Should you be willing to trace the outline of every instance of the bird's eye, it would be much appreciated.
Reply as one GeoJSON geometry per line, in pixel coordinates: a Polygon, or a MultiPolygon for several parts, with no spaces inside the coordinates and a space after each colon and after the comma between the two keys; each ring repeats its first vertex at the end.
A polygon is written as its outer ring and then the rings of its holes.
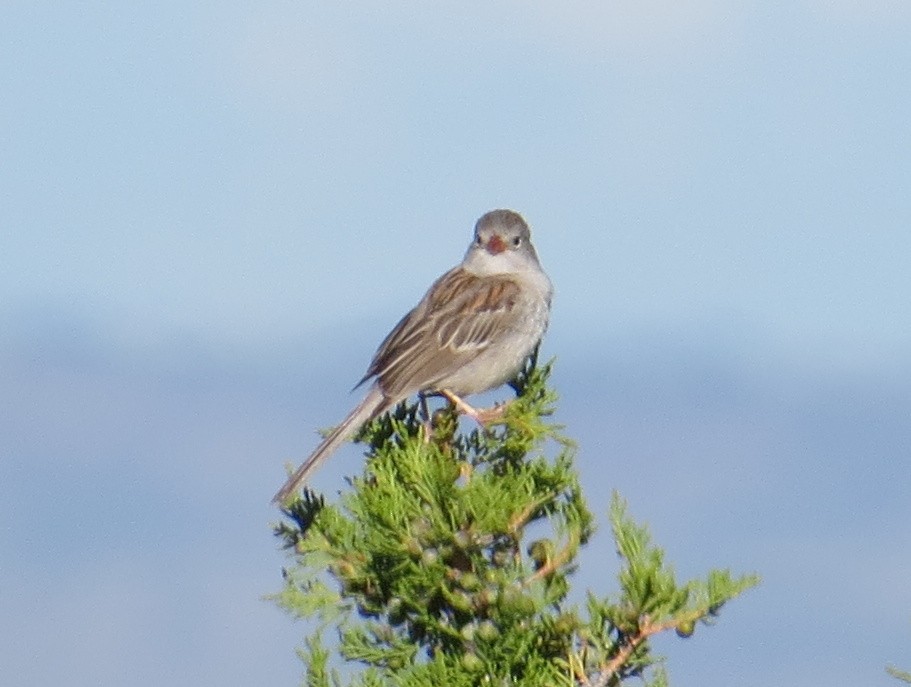
{"type": "Polygon", "coordinates": [[[522,240],[520,236],[517,236],[513,238],[512,242],[513,246],[517,248],[521,245],[522,240]]]}
{"type": "Polygon", "coordinates": [[[483,245],[483,240],[481,236],[477,235],[475,238],[475,243],[478,247],[483,245]]]}

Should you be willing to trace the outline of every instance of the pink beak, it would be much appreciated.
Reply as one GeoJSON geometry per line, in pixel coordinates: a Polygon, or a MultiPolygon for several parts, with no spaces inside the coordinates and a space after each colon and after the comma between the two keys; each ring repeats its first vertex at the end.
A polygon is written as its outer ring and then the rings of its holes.
{"type": "Polygon", "coordinates": [[[488,241],[486,245],[486,250],[490,253],[494,255],[501,253],[506,250],[506,245],[502,239],[498,235],[494,234],[488,241]]]}

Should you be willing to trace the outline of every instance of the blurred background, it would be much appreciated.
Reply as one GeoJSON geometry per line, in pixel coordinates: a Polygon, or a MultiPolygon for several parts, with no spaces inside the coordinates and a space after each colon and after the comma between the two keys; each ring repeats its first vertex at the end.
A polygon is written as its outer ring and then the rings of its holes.
{"type": "MultiPolygon", "coordinates": [[[[496,206],[524,212],[557,293],[543,358],[555,357],[561,421],[580,444],[578,460],[592,508],[604,518],[611,489],[619,489],[684,578],[718,567],[762,574],[763,586],[725,608],[718,626],[658,640],[675,685],[897,684],[883,669],[890,663],[911,671],[911,305],[911,41],[911,4],[898,0],[796,0],[787,4],[698,0],[387,3],[234,2],[13,2],[0,6],[0,622],[0,678],[22,686],[297,684],[303,668],[294,652],[305,630],[261,597],[279,589],[284,558],[269,530],[278,515],[268,502],[284,477],[284,462],[299,461],[360,397],[350,392],[382,338],[439,274],[461,260],[477,216],[496,206]]],[[[615,556],[604,527],[585,553],[577,583],[603,593],[614,590],[615,556]]],[[[350,446],[317,475],[314,485],[332,495],[362,463],[350,446]]]]}

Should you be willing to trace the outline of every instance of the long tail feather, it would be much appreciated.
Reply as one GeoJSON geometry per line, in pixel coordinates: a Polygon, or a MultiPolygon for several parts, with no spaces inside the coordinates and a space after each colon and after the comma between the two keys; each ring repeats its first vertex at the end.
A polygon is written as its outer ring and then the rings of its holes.
{"type": "Polygon", "coordinates": [[[272,502],[280,505],[285,503],[293,493],[297,491],[317,468],[342,444],[355,435],[362,425],[382,413],[390,407],[390,402],[379,389],[374,388],[348,416],[336,427],[323,440],[298,469],[290,476],[286,482],[273,498],[272,502]]]}

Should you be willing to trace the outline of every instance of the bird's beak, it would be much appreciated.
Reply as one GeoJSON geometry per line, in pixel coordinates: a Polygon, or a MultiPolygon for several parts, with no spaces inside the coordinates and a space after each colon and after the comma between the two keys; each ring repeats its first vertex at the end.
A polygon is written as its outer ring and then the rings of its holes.
{"type": "Polygon", "coordinates": [[[506,244],[498,235],[494,234],[488,241],[486,245],[486,249],[491,255],[496,255],[506,250],[506,244]]]}

